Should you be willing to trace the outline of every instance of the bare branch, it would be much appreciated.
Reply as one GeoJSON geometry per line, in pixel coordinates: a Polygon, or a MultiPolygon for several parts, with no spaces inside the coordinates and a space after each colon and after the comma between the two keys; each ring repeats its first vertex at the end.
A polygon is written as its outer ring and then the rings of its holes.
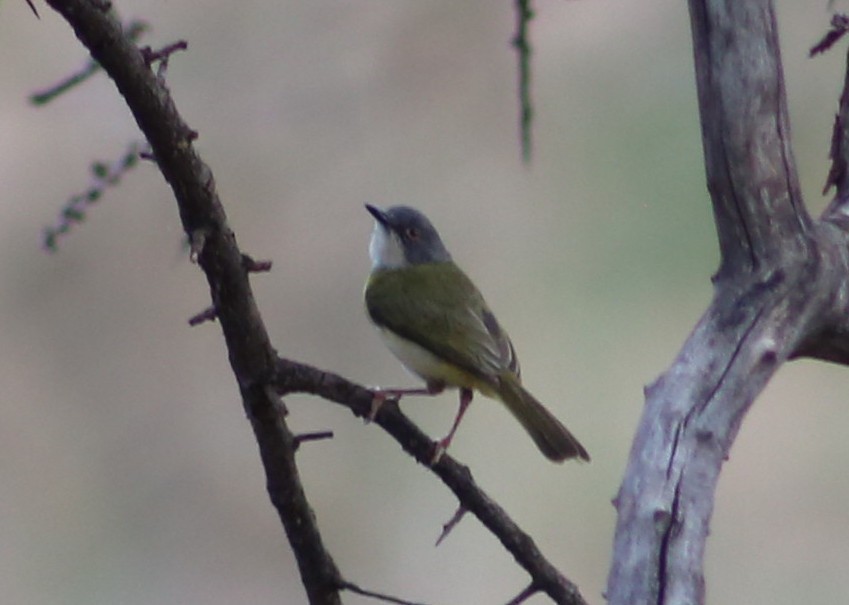
{"type": "Polygon", "coordinates": [[[708,188],[711,194],[721,253],[721,265],[716,278],[758,270],[761,265],[786,253],[788,246],[804,249],[812,221],[803,205],[789,138],[789,124],[775,17],[771,2],[764,0],[748,2],[723,2],[719,0],[689,0],[699,104],[708,188]]]}
{"type": "MultiPolygon", "coordinates": [[[[849,361],[849,239],[845,221],[812,222],[802,202],[789,143],[789,130],[774,11],[771,1],[689,0],[706,167],[722,256],[714,299],[670,367],[645,391],[646,403],[616,502],[618,517],[607,594],[610,605],[641,603],[704,603],[703,557],[719,474],[748,408],[783,362],[807,354],[844,363],[849,361]]],[[[843,138],[842,124],[834,138],[843,138]]],[[[844,174],[835,180],[840,190],[844,174]]]]}
{"type": "MultiPolygon", "coordinates": [[[[529,574],[538,591],[544,592],[558,604],[576,605],[585,603],[577,587],[560,573],[541,553],[532,539],[516,525],[503,509],[476,484],[469,469],[445,453],[437,463],[431,466],[434,442],[401,412],[396,400],[386,399],[373,421],[386,431],[410,454],[420,463],[430,468],[457,497],[462,507],[476,516],[486,528],[497,537],[504,547],[529,574]]],[[[332,373],[323,371],[308,365],[284,359],[278,361],[278,371],[269,379],[280,395],[300,392],[313,394],[347,407],[359,418],[368,418],[372,410],[373,392],[332,373]]]]}
{"type": "Polygon", "coordinates": [[[398,605],[424,605],[426,604],[414,602],[377,592],[364,589],[349,581],[343,580],[340,584],[340,588],[347,590],[356,594],[372,598],[379,601],[391,603],[398,605]]]}
{"type": "MultiPolygon", "coordinates": [[[[37,105],[46,104],[70,89],[86,81],[93,75],[100,71],[100,66],[95,60],[89,60],[83,68],[60,82],[42,91],[34,93],[30,96],[30,102],[37,105]]],[[[148,24],[142,21],[134,20],[127,25],[126,34],[132,41],[139,39],[143,33],[149,30],[148,24]]]]}
{"type": "MultiPolygon", "coordinates": [[[[844,225],[849,221],[849,214],[847,210],[847,203],[849,199],[849,134],[849,56],[847,56],[847,63],[844,79],[843,89],[840,99],[838,112],[835,116],[829,155],[832,162],[822,192],[824,196],[834,186],[835,196],[822,215],[825,220],[831,220],[844,225]]],[[[842,15],[834,15],[832,22],[832,29],[822,42],[812,49],[811,54],[816,50],[823,52],[845,33],[849,30],[849,17],[842,15]],[[826,46],[825,40],[830,41],[826,46]],[[840,35],[833,33],[840,31],[840,35]]]]}
{"type": "Polygon", "coordinates": [[[294,436],[294,446],[296,450],[299,448],[302,443],[307,442],[324,440],[333,438],[334,434],[332,431],[328,430],[298,434],[294,436]]]}
{"type": "Polygon", "coordinates": [[[341,576],[323,542],[313,513],[306,499],[295,463],[295,440],[285,421],[285,409],[275,394],[265,387],[264,377],[272,374],[276,357],[253,297],[242,257],[217,194],[211,170],[199,157],[192,144],[195,134],[183,121],[161,79],[152,72],[142,52],[130,41],[107,5],[95,0],[46,0],[72,26],[77,36],[113,80],[151,146],[159,168],[172,189],[177,201],[184,230],[188,234],[198,261],[208,279],[212,301],[226,340],[230,362],[239,385],[244,407],[255,433],[266,474],[269,495],[280,517],[294,552],[307,594],[312,604],[340,604],[339,587],[341,576]],[[198,234],[203,234],[203,242],[197,246],[198,234]]]}
{"type": "Polygon", "coordinates": [[[518,94],[520,110],[520,137],[523,162],[529,163],[532,155],[532,133],[533,107],[531,97],[531,55],[532,51],[528,32],[529,24],[534,15],[530,0],[515,0],[516,24],[516,32],[513,40],[513,44],[517,51],[518,59],[518,94]]]}
{"type": "MultiPolygon", "coordinates": [[[[240,388],[243,404],[254,431],[265,470],[270,498],[277,509],[295,555],[310,604],[339,604],[339,589],[353,586],[345,582],[322,541],[314,515],[306,499],[295,464],[295,449],[299,441],[286,426],[286,410],[277,393],[310,392],[349,407],[361,418],[370,415],[375,393],[334,375],[298,363],[279,359],[270,343],[247,278],[252,265],[238,247],[218,197],[210,168],[197,155],[192,142],[197,136],[181,118],[162,79],[152,72],[145,56],[122,33],[119,23],[99,0],[47,0],[71,24],[78,37],[115,82],[152,147],[153,156],[176,197],[183,226],[191,244],[191,255],[206,273],[212,300],[212,308],[195,317],[206,319],[216,316],[224,333],[230,362],[240,388]]],[[[577,589],[543,557],[531,539],[474,482],[468,469],[446,455],[432,469],[453,492],[465,508],[476,515],[530,574],[536,587],[550,595],[558,604],[577,605],[585,603],[577,589]]],[[[432,458],[433,442],[403,415],[394,401],[386,401],[374,420],[424,465],[432,458]]]]}
{"type": "Polygon", "coordinates": [[[831,28],[819,42],[809,50],[809,55],[811,57],[825,52],[829,49],[849,31],[849,16],[841,14],[836,14],[832,17],[831,28]]]}

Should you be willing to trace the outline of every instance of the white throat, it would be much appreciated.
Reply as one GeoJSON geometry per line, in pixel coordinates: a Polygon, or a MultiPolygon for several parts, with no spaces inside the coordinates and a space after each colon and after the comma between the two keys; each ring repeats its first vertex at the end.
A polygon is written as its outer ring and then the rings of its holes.
{"type": "Polygon", "coordinates": [[[381,269],[395,269],[408,265],[405,256],[403,247],[397,235],[389,231],[379,224],[375,223],[370,242],[369,249],[369,253],[372,263],[372,270],[381,269]]]}

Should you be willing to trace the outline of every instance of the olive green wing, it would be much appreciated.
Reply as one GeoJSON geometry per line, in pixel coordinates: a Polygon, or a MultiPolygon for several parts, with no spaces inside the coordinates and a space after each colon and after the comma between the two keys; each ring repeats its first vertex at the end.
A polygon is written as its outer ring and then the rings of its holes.
{"type": "Polygon", "coordinates": [[[453,263],[430,263],[391,270],[383,270],[372,273],[364,295],[367,311],[375,324],[417,344],[437,356],[487,381],[493,381],[506,369],[518,374],[519,369],[514,350],[507,334],[501,328],[478,290],[467,276],[453,263]]]}

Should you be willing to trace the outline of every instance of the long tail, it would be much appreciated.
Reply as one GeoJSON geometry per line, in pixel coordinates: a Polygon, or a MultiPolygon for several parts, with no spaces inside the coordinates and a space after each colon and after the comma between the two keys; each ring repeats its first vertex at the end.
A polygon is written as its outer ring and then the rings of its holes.
{"type": "Polygon", "coordinates": [[[505,374],[500,381],[500,398],[525,429],[543,454],[552,461],[561,462],[574,457],[589,461],[590,457],[585,449],[563,424],[526,390],[522,387],[517,378],[511,374],[505,374]]]}

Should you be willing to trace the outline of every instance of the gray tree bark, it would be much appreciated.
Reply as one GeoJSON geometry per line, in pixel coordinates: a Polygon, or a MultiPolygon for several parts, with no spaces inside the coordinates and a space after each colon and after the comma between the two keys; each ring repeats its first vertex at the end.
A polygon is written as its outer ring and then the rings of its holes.
{"type": "Polygon", "coordinates": [[[751,404],[783,362],[801,355],[847,364],[849,358],[849,241],[847,237],[846,170],[834,170],[846,164],[845,98],[835,128],[832,174],[827,185],[835,185],[838,195],[819,221],[810,218],[802,199],[790,143],[788,114],[774,9],[771,0],[689,0],[706,174],[721,252],[713,300],[670,367],[645,390],[645,406],[616,502],[618,517],[606,597],[612,605],[667,604],[701,604],[705,597],[703,558],[718,477],[743,418],[751,404]]]}

